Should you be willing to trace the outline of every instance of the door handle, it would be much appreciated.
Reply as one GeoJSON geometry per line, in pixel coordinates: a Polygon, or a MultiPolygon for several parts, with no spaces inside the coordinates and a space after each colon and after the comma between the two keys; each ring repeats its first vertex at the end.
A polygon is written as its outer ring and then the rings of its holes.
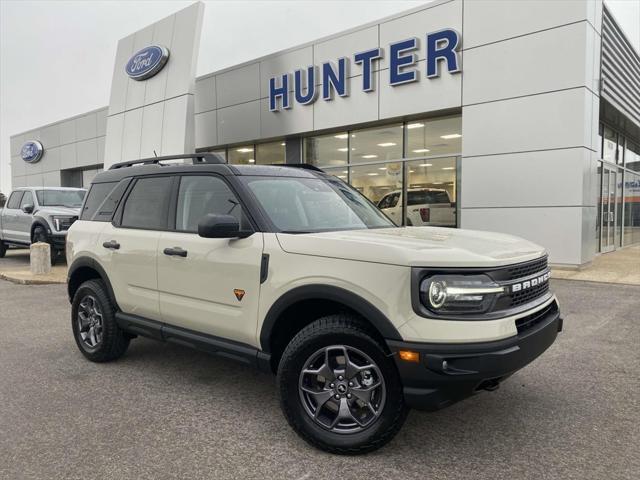
{"type": "Polygon", "coordinates": [[[188,252],[179,247],[174,247],[172,248],[165,248],[163,252],[166,255],[170,256],[174,256],[187,257],[188,252]]]}
{"type": "Polygon", "coordinates": [[[111,241],[105,242],[103,243],[103,247],[109,249],[117,250],[120,248],[120,244],[117,242],[113,240],[111,241]]]}

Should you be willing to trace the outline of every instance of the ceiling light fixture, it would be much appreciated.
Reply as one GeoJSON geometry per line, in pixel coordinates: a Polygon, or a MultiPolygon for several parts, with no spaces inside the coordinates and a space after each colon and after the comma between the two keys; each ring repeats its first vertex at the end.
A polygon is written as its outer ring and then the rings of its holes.
{"type": "Polygon", "coordinates": [[[236,151],[240,153],[251,153],[253,152],[253,148],[240,148],[236,150],[236,151]]]}
{"type": "Polygon", "coordinates": [[[386,171],[387,169],[387,167],[379,167],[378,169],[382,171],[386,171]]]}
{"type": "Polygon", "coordinates": [[[369,176],[376,176],[380,175],[378,173],[374,173],[372,172],[373,173],[368,173],[369,176]]]}
{"type": "Polygon", "coordinates": [[[346,134],[342,134],[334,135],[334,138],[339,139],[346,139],[348,138],[348,134],[344,133],[346,134]]]}
{"type": "Polygon", "coordinates": [[[425,153],[430,151],[429,149],[423,148],[419,148],[421,149],[417,149],[411,150],[415,153],[425,153]]]}
{"type": "Polygon", "coordinates": [[[412,124],[407,124],[407,128],[409,129],[420,128],[424,127],[424,124],[422,123],[410,123],[412,124]]]}
{"type": "Polygon", "coordinates": [[[377,158],[378,156],[374,154],[369,154],[365,155],[362,155],[362,158],[369,159],[373,158],[377,158]]]}
{"type": "Polygon", "coordinates": [[[457,134],[449,134],[440,136],[440,138],[445,139],[454,139],[462,137],[462,136],[463,135],[455,133],[457,134]]]}
{"type": "Polygon", "coordinates": [[[346,148],[338,148],[337,150],[341,152],[347,152],[348,150],[348,148],[344,147],[346,148]]]}
{"type": "Polygon", "coordinates": [[[387,147],[396,146],[397,144],[393,142],[384,142],[386,143],[381,143],[377,144],[378,146],[383,147],[387,147]]]}
{"type": "Polygon", "coordinates": [[[420,164],[419,166],[424,167],[430,167],[433,165],[429,163],[422,163],[424,164],[420,164]]]}
{"type": "Polygon", "coordinates": [[[248,160],[249,163],[254,163],[255,161],[255,159],[251,158],[249,159],[248,160]]]}
{"type": "Polygon", "coordinates": [[[456,168],[454,167],[443,167],[442,170],[453,170],[456,168]]]}

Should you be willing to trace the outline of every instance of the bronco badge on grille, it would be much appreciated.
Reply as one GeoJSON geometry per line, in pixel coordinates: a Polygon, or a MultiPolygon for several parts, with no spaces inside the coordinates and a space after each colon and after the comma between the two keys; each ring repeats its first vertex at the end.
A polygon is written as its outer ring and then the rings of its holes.
{"type": "Polygon", "coordinates": [[[551,275],[550,271],[529,280],[511,285],[511,291],[512,293],[528,289],[542,284],[548,281],[551,275]]]}

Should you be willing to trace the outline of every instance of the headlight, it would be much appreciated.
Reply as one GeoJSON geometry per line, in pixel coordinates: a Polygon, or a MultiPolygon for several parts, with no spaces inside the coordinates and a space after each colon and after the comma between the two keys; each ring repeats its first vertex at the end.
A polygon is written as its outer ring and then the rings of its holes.
{"type": "Polygon", "coordinates": [[[491,308],[498,296],[504,293],[504,287],[498,285],[492,279],[485,275],[434,275],[423,280],[420,285],[420,298],[423,305],[436,314],[469,313],[482,313],[487,311],[491,308]]]}
{"type": "Polygon", "coordinates": [[[76,217],[68,216],[52,216],[51,218],[54,226],[55,230],[60,231],[68,230],[73,222],[75,221],[76,217]]]}

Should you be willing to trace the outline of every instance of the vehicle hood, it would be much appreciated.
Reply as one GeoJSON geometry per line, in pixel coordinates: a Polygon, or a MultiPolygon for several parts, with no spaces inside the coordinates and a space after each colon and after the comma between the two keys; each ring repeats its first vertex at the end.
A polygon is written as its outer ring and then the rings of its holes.
{"type": "Polygon", "coordinates": [[[277,237],[283,250],[289,253],[407,266],[442,267],[486,267],[507,265],[535,259],[545,254],[544,248],[519,237],[498,233],[450,228],[426,227],[403,227],[393,228],[300,234],[288,234],[278,233],[277,237]]]}
{"type": "Polygon", "coordinates": [[[43,216],[59,215],[78,216],[80,213],[80,207],[76,208],[60,206],[44,206],[46,207],[41,207],[33,214],[43,216]]]}

